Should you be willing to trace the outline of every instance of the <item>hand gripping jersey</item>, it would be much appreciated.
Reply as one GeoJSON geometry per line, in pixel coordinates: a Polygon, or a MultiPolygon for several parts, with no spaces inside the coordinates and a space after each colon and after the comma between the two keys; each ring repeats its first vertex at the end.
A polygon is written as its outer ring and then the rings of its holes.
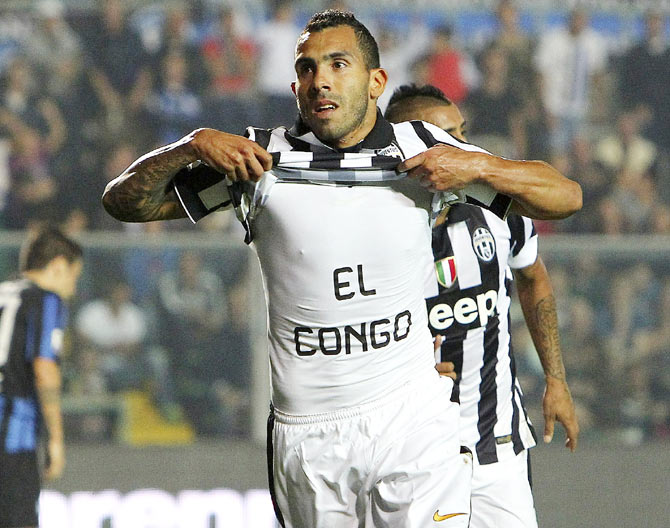
{"type": "Polygon", "coordinates": [[[433,230],[433,248],[436,274],[439,284],[439,294],[427,300],[431,331],[445,337],[437,361],[452,361],[455,366],[461,411],[462,443],[472,449],[480,464],[488,464],[513,455],[535,444],[532,428],[523,405],[521,389],[516,375],[510,339],[510,318],[509,313],[512,278],[511,270],[525,267],[534,263],[537,257],[537,237],[531,219],[512,214],[505,221],[483,209],[466,204],[455,204],[450,208],[446,221],[433,230]]]}
{"type": "Polygon", "coordinates": [[[324,145],[309,130],[279,128],[271,130],[248,128],[248,136],[271,153],[304,152],[303,164],[285,174],[280,165],[267,173],[255,186],[226,188],[216,181],[198,185],[194,178],[176,179],[176,191],[193,220],[218,207],[214,189],[228,192],[260,261],[267,303],[273,404],[280,411],[290,414],[316,414],[359,405],[379,398],[405,382],[424,375],[434,367],[431,337],[427,325],[424,291],[430,285],[436,294],[428,221],[433,196],[409,179],[368,178],[368,173],[386,169],[377,165],[376,155],[404,160],[441,141],[469,150],[481,150],[459,142],[436,127],[420,122],[392,125],[379,116],[376,125],[366,139],[355,148],[337,152],[324,145]],[[328,177],[329,170],[348,174],[346,182],[328,177]]]}

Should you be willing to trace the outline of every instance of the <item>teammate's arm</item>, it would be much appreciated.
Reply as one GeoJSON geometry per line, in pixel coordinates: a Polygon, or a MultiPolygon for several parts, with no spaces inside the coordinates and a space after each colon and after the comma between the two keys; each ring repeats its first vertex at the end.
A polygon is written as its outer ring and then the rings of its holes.
{"type": "Polygon", "coordinates": [[[103,204],[108,213],[119,220],[130,222],[142,222],[183,218],[187,216],[170,184],[171,180],[177,172],[191,163],[199,160],[222,173],[227,175],[231,181],[258,181],[264,172],[272,168],[272,158],[270,154],[253,141],[243,137],[211,129],[204,128],[195,130],[183,138],[173,143],[155,150],[139,158],[118,177],[108,184],[103,195],[103,204]]]}
{"type": "Polygon", "coordinates": [[[480,152],[470,152],[447,145],[439,144],[405,161],[397,169],[402,172],[407,171],[409,176],[419,179],[423,185],[437,191],[460,190],[472,183],[484,183],[498,192],[512,197],[517,205],[512,207],[514,211],[536,219],[560,219],[570,215],[582,208],[582,194],[580,185],[564,176],[550,165],[542,161],[524,161],[510,160],[480,152]]]}
{"type": "Polygon", "coordinates": [[[542,259],[538,256],[534,264],[514,271],[520,302],[527,325],[544,370],[546,384],[543,402],[543,412],[545,421],[544,442],[550,442],[553,436],[555,420],[561,422],[565,428],[567,436],[566,446],[573,452],[577,447],[579,428],[575,412],[575,408],[566,379],[566,375],[561,353],[559,337],[556,304],[550,279],[542,259]]]}
{"type": "Polygon", "coordinates": [[[33,365],[35,376],[35,384],[42,416],[46,426],[48,437],[47,451],[48,455],[45,476],[48,480],[56,479],[62,474],[65,464],[64,439],[61,406],[61,372],[58,363],[50,359],[39,357],[34,360],[33,365]]]}

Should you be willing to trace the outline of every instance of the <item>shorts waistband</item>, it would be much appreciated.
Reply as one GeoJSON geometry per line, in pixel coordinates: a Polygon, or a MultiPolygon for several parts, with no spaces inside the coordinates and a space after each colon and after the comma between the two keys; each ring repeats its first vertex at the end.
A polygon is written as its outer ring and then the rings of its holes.
{"type": "MultiPolygon", "coordinates": [[[[291,425],[303,425],[344,420],[365,415],[405,398],[409,392],[413,391],[420,387],[429,387],[430,391],[426,395],[427,400],[438,395],[441,390],[446,390],[438,377],[433,376],[429,377],[426,376],[409,381],[397,388],[377,399],[357,406],[337,410],[330,412],[307,415],[293,415],[284,413],[274,408],[273,411],[276,422],[291,425]]],[[[448,393],[445,397],[449,398],[448,393]]]]}

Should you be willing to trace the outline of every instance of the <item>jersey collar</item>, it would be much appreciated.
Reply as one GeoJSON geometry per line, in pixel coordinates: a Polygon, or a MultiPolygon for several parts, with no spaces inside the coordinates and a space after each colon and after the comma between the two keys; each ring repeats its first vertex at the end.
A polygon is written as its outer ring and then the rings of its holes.
{"type": "Polygon", "coordinates": [[[383,116],[379,108],[377,108],[376,122],[369,134],[358,144],[350,147],[339,149],[335,149],[322,143],[299,117],[294,125],[287,133],[295,138],[310,144],[322,147],[339,152],[360,152],[364,150],[377,150],[382,149],[391,145],[394,139],[394,134],[392,125],[383,116]]]}

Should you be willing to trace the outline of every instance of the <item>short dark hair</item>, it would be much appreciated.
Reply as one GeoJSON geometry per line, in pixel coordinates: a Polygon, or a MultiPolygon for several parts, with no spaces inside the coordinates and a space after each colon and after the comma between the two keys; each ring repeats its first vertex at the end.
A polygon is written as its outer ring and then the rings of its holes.
{"type": "Polygon", "coordinates": [[[45,228],[36,231],[30,234],[24,243],[21,248],[19,259],[19,268],[21,272],[44,269],[52,260],[60,256],[64,257],[70,264],[82,258],[83,254],[81,246],[63,234],[60,230],[52,228],[45,228]]]}
{"type": "Polygon", "coordinates": [[[318,32],[328,28],[343,26],[349,26],[354,30],[359,48],[363,56],[367,70],[380,67],[380,62],[378,46],[376,41],[365,25],[355,18],[354,13],[331,9],[323,11],[314,14],[307,23],[302,32],[300,37],[307,33],[318,32]]]}
{"type": "Polygon", "coordinates": [[[438,88],[432,85],[428,84],[421,86],[412,83],[403,85],[395,89],[388,103],[385,113],[385,118],[392,122],[398,122],[406,120],[401,115],[405,115],[415,109],[415,103],[421,102],[421,100],[430,99],[439,102],[446,106],[453,105],[452,101],[438,88]]]}

